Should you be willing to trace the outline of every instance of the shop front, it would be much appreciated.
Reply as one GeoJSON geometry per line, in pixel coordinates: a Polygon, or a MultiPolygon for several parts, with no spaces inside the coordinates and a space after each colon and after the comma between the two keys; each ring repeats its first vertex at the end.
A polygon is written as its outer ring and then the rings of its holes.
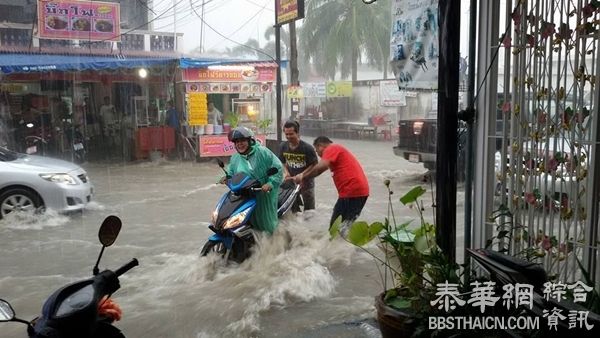
{"type": "Polygon", "coordinates": [[[235,150],[227,135],[230,130],[238,126],[246,126],[255,132],[259,141],[265,143],[267,134],[270,130],[273,119],[272,108],[272,100],[273,84],[275,80],[277,63],[267,62],[254,62],[220,65],[206,65],[202,67],[185,67],[190,64],[182,62],[181,67],[182,81],[185,86],[185,110],[194,144],[197,144],[198,154],[201,157],[230,156],[235,150]]]}
{"type": "Polygon", "coordinates": [[[0,54],[2,77],[0,83],[0,134],[4,135],[0,142],[18,151],[30,149],[28,142],[32,140],[38,141],[37,154],[72,159],[75,145],[84,146],[89,160],[122,158],[126,160],[132,159],[137,148],[130,145],[139,143],[136,139],[139,128],[161,125],[167,99],[172,97],[176,59],[156,58],[119,58],[112,56],[93,56],[30,54],[0,54]],[[142,69],[146,72],[145,76],[139,75],[142,69]]]}

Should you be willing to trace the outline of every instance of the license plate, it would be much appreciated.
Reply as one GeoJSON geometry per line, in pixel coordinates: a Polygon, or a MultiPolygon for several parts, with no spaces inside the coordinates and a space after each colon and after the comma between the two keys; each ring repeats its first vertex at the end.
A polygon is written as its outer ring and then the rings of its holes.
{"type": "Polygon", "coordinates": [[[37,152],[37,147],[35,146],[31,146],[26,149],[26,153],[29,154],[33,154],[37,152]]]}
{"type": "Polygon", "coordinates": [[[76,143],[75,145],[74,143],[74,148],[75,150],[79,150],[84,149],[84,147],[82,143],[76,143]]]}
{"type": "Polygon", "coordinates": [[[420,157],[419,154],[409,154],[409,155],[408,159],[410,163],[411,162],[418,163],[420,161],[420,157]]]}

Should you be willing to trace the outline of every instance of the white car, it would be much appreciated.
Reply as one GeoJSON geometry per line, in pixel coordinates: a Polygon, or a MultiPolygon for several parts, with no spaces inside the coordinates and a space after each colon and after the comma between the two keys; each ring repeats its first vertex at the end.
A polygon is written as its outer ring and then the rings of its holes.
{"type": "Polygon", "coordinates": [[[80,167],[70,162],[46,157],[22,154],[0,147],[0,219],[12,212],[19,211],[34,212],[38,210],[51,209],[61,212],[73,211],[83,209],[91,200],[94,192],[94,188],[85,171],[80,167]]]}

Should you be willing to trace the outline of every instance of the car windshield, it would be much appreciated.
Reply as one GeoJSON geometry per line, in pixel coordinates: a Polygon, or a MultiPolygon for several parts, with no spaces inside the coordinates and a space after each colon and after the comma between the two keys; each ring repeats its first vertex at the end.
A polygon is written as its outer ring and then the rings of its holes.
{"type": "Polygon", "coordinates": [[[26,156],[10,150],[6,149],[8,148],[0,147],[0,161],[7,162],[9,161],[13,161],[21,157],[26,156]]]}

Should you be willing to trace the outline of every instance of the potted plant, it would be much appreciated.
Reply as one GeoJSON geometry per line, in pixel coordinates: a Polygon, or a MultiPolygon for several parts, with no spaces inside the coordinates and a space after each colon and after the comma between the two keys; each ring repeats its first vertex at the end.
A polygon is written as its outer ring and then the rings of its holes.
{"type": "Polygon", "coordinates": [[[388,214],[384,220],[371,223],[356,221],[350,225],[341,223],[338,218],[329,231],[333,238],[340,234],[345,240],[371,255],[376,263],[382,266],[380,269],[384,291],[375,298],[377,317],[383,337],[409,337],[415,335],[428,335],[432,334],[427,329],[426,317],[438,310],[430,305],[435,298],[437,284],[447,282],[462,285],[459,273],[460,268],[455,262],[450,262],[435,243],[435,226],[425,220],[423,203],[420,198],[426,190],[419,186],[412,189],[400,198],[400,202],[416,210],[419,216],[419,225],[415,227],[409,222],[397,225],[392,204],[392,192],[389,186],[390,180],[384,182],[388,191],[388,214]],[[381,252],[374,252],[366,245],[375,241],[381,252]]]}
{"type": "Polygon", "coordinates": [[[235,128],[239,125],[240,119],[240,117],[238,113],[234,112],[228,112],[230,113],[226,114],[225,119],[224,118],[225,123],[229,125],[231,129],[235,128]]]}

